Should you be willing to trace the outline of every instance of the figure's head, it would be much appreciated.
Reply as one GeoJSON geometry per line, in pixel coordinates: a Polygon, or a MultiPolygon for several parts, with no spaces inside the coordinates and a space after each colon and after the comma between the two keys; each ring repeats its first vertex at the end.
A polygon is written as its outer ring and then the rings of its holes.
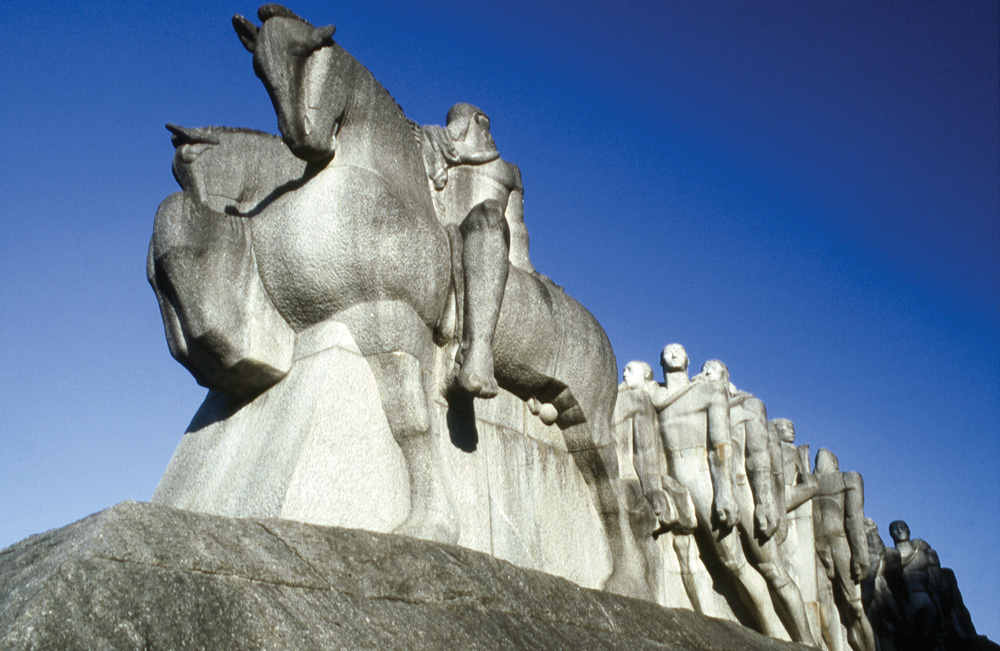
{"type": "Polygon", "coordinates": [[[702,367],[700,375],[707,380],[715,382],[724,382],[728,388],[730,384],[728,367],[719,360],[713,359],[705,362],[702,367]]]}
{"type": "Polygon", "coordinates": [[[631,389],[640,389],[645,383],[653,380],[653,371],[648,363],[641,361],[631,361],[626,366],[623,372],[623,379],[626,385],[631,389]]]}
{"type": "Polygon", "coordinates": [[[779,437],[780,441],[784,443],[794,443],[795,439],[795,431],[793,422],[788,419],[782,418],[776,418],[771,421],[774,425],[779,437]]]}
{"type": "Polygon", "coordinates": [[[315,27],[283,6],[266,3],[257,12],[262,24],[260,28],[242,16],[233,16],[233,25],[244,47],[253,54],[254,71],[264,84],[277,114],[279,131],[290,150],[300,159],[313,161],[331,157],[336,150],[338,132],[347,101],[347,85],[340,75],[330,73],[335,53],[344,54],[333,42],[334,26],[315,27]]]}
{"type": "Polygon", "coordinates": [[[468,145],[477,150],[486,150],[495,151],[497,148],[490,132],[490,121],[487,115],[477,107],[467,103],[457,103],[450,108],[447,115],[447,130],[451,138],[456,142],[463,141],[468,145]]]}
{"type": "Polygon", "coordinates": [[[685,349],[681,344],[676,343],[672,343],[665,346],[661,354],[661,366],[665,374],[678,371],[687,371],[689,364],[689,359],[685,349]]]}
{"type": "Polygon", "coordinates": [[[824,448],[820,448],[817,453],[815,463],[815,472],[818,474],[823,474],[835,472],[839,472],[839,461],[835,454],[824,448]]]}
{"type": "Polygon", "coordinates": [[[889,532],[891,537],[895,544],[910,540],[910,531],[906,522],[899,520],[889,523],[889,532]]]}

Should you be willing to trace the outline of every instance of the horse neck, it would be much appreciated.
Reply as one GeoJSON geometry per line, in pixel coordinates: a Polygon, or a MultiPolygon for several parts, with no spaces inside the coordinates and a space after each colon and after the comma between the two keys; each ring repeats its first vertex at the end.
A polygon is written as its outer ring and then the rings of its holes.
{"type": "Polygon", "coordinates": [[[352,165],[369,169],[395,182],[414,182],[421,188],[427,187],[418,135],[412,122],[406,118],[402,110],[389,94],[364,66],[346,54],[346,77],[351,90],[344,113],[338,138],[339,143],[334,163],[352,165]]]}

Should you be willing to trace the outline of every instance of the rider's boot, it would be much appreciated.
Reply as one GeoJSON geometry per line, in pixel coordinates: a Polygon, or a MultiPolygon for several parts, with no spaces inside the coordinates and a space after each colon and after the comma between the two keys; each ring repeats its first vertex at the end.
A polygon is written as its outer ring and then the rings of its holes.
{"type": "Polygon", "coordinates": [[[504,215],[503,205],[497,200],[487,200],[475,205],[461,224],[463,243],[464,308],[462,341],[459,359],[458,383],[461,389],[479,398],[489,398],[497,395],[499,389],[494,374],[492,345],[509,269],[509,231],[504,215]]]}

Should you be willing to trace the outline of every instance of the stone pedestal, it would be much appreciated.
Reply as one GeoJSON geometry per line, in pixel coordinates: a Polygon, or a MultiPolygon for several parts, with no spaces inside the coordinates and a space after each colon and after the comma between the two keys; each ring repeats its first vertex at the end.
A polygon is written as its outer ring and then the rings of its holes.
{"type": "MultiPolygon", "coordinates": [[[[409,486],[403,457],[388,428],[373,375],[346,327],[332,321],[299,335],[293,367],[285,378],[248,405],[211,391],[180,443],[152,499],[154,503],[208,513],[237,517],[282,518],[389,533],[407,517],[409,486]]],[[[498,397],[455,407],[440,399],[435,415],[443,425],[440,444],[461,523],[460,545],[527,567],[564,577],[586,587],[599,588],[612,569],[608,545],[587,485],[569,455],[560,429],[542,424],[519,399],[503,391],[498,397]]]]}

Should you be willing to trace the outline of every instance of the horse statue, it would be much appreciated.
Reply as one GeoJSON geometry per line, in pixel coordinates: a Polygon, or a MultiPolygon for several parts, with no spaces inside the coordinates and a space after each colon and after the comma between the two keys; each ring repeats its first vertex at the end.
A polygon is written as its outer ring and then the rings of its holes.
{"type": "MultiPolygon", "coordinates": [[[[260,28],[242,16],[234,16],[233,25],[274,105],[282,138],[293,155],[303,162],[300,178],[280,177],[265,196],[233,197],[223,214],[200,203],[188,190],[165,200],[158,211],[149,256],[149,278],[160,300],[172,352],[190,369],[212,368],[227,381],[213,384],[211,373],[193,371],[197,379],[211,388],[250,399],[280,380],[290,365],[285,329],[301,337],[331,321],[346,324],[373,373],[390,429],[403,454],[410,484],[410,513],[396,532],[451,544],[459,538],[458,516],[443,468],[433,401],[441,394],[449,340],[449,306],[455,302],[451,244],[437,216],[424,162],[420,131],[367,69],[332,40],[335,27],[315,27],[282,6],[270,4],[259,8],[260,28]],[[237,358],[217,327],[211,337],[189,331],[187,314],[195,313],[203,299],[180,278],[212,256],[208,247],[234,262],[269,322],[255,316],[227,326],[276,333],[240,335],[240,342],[259,341],[264,354],[248,353],[252,363],[237,358]],[[171,266],[172,251],[189,248],[193,239],[202,253],[171,266]],[[206,219],[221,224],[209,229],[198,224],[206,219]],[[196,348],[198,360],[184,356],[196,348]]],[[[614,568],[604,587],[620,593],[647,597],[625,515],[610,427],[617,393],[617,363],[604,329],[586,309],[544,278],[511,266],[507,276],[493,343],[496,383],[522,400],[551,406],[572,457],[588,485],[610,546],[614,568]]],[[[246,144],[232,154],[245,157],[246,144]]]]}

